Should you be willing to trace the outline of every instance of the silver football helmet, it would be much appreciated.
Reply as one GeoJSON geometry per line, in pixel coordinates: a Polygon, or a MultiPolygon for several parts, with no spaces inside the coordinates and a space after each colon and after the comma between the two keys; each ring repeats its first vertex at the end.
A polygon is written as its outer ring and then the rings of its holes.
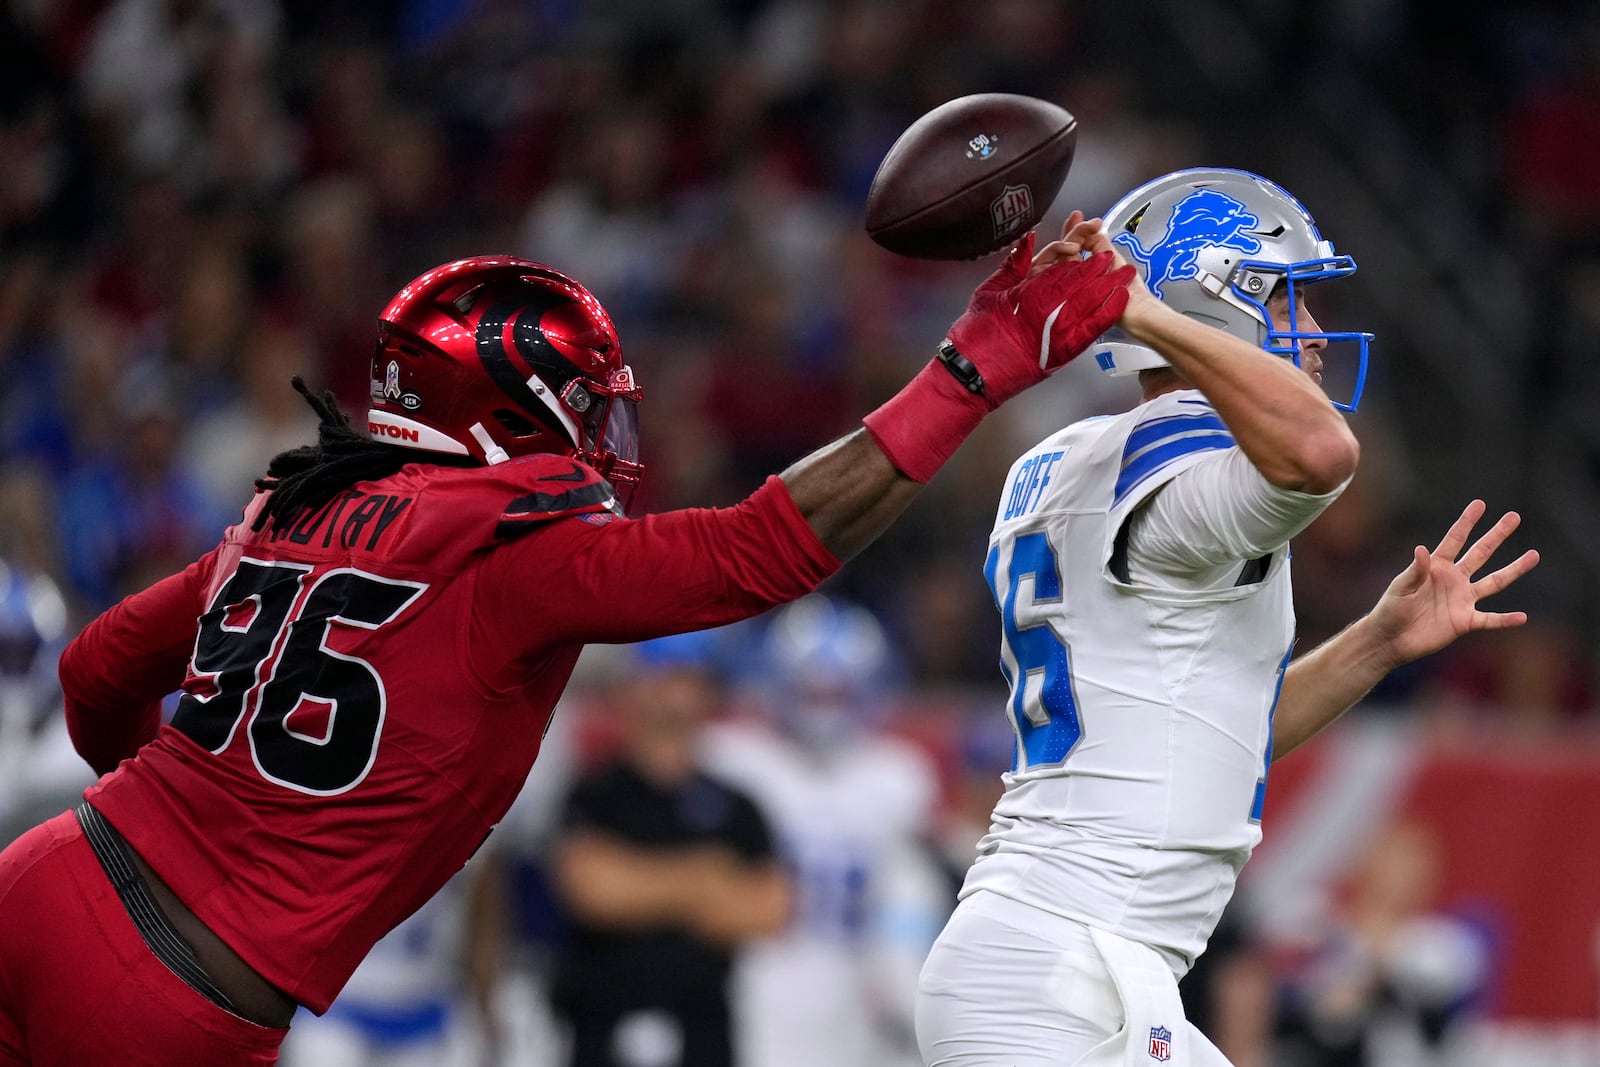
{"type": "MultiPolygon", "coordinates": [[[[1299,305],[1295,286],[1354,274],[1357,265],[1349,255],[1337,255],[1302,204],[1280,186],[1256,174],[1240,170],[1196,168],[1167,174],[1131,191],[1105,214],[1106,231],[1157,298],[1184,314],[1299,363],[1300,342],[1317,338],[1356,345],[1356,364],[1347,399],[1333,401],[1341,410],[1356,411],[1365,382],[1371,333],[1301,331],[1295,321],[1299,305]],[[1275,330],[1265,304],[1280,280],[1288,287],[1289,330],[1275,330]]],[[[1091,348],[1102,371],[1118,375],[1169,365],[1159,352],[1128,342],[1115,330],[1091,348]]]]}
{"type": "Polygon", "coordinates": [[[781,728],[811,749],[819,751],[838,749],[882,715],[896,666],[895,653],[878,618],[865,607],[815,593],[786,606],[774,615],[765,637],[762,657],[771,707],[781,728]]]}

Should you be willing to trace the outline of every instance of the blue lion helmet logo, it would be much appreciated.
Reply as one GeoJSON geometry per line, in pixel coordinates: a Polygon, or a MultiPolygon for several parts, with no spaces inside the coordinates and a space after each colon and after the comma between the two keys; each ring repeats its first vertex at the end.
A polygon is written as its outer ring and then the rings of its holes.
{"type": "Polygon", "coordinates": [[[1144,267],[1146,282],[1153,295],[1162,299],[1162,287],[1168,281],[1194,278],[1198,275],[1197,256],[1202,249],[1214,246],[1228,247],[1247,254],[1260,252],[1263,246],[1261,241],[1247,231],[1261,222],[1259,216],[1249,211],[1242,202],[1219,191],[1207,188],[1195,191],[1174,205],[1164,236],[1147,250],[1132,232],[1119,233],[1112,239],[1144,267]]]}

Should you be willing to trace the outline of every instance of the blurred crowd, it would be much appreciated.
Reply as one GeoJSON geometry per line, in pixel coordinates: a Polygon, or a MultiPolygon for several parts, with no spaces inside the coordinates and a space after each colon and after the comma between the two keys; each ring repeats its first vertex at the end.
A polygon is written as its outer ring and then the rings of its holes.
{"type": "MultiPolygon", "coordinates": [[[[1334,329],[1376,329],[1372,400],[1353,421],[1365,458],[1354,486],[1295,546],[1303,649],[1370,605],[1389,577],[1474,494],[1522,511],[1547,563],[1522,587],[1536,623],[1398,674],[1378,696],[1457,736],[1488,729],[1564,737],[1595,723],[1600,559],[1587,550],[1600,530],[1600,433],[1587,414],[1600,394],[1591,348],[1600,305],[1600,21],[1582,2],[1487,3],[1469,20],[1442,0],[1316,5],[1237,0],[1105,5],[1054,0],[367,0],[10,0],[0,7],[0,618],[7,626],[0,709],[0,827],[70,793],[83,778],[52,719],[51,656],[86,617],[208,550],[276,451],[307,441],[315,420],[287,384],[296,373],[363,411],[375,316],[393,291],[430,265],[467,255],[512,252],[569,271],[602,297],[644,388],[641,510],[735,501],[788,462],[845,431],[917,370],[990,265],[913,262],[882,252],[861,233],[862,203],[878,162],[900,131],[926,109],[970,91],[1014,91],[1056,100],[1080,118],[1079,155],[1046,229],[1077,207],[1097,213],[1138,182],[1183,165],[1210,164],[1258,169],[1298,192],[1362,272],[1317,315],[1334,329]]],[[[1015,453],[1070,419],[1131,404],[1133,397],[1080,364],[989,421],[890,534],[828,587],[870,610],[896,652],[895,724],[932,763],[937,795],[907,801],[908,838],[934,840],[981,825],[1006,756],[992,606],[979,572],[1002,473],[1015,453]]],[[[942,895],[911,860],[896,870],[914,904],[895,919],[902,946],[922,937],[942,895]]],[[[555,890],[508,859],[517,900],[555,890]]],[[[1337,946],[1314,972],[1338,973],[1337,946]]],[[[660,1046],[647,1021],[640,1047],[660,1046]]]]}
{"type": "MultiPolygon", "coordinates": [[[[1262,43],[1304,55],[1308,72],[1371,53],[1419,56],[1412,76],[1433,86],[1440,62],[1431,5],[1354,5],[1347,14],[1266,19],[1272,4],[1213,0],[1199,22],[1154,17],[1143,36],[1101,5],[1015,0],[976,7],[947,0],[675,0],[671,1],[432,0],[321,4],[300,0],[10,0],[0,17],[0,433],[0,557],[57,581],[75,621],[194,558],[238,512],[270,455],[307,438],[314,420],[286,383],[293,373],[333,390],[352,412],[364,408],[374,319],[389,294],[428,266],[469,254],[510,251],[576,275],[608,304],[645,391],[643,509],[730,502],[803,453],[845,431],[916,369],[990,265],[905,261],[876,248],[860,230],[864,193],[885,150],[916,115],[963,92],[1001,89],[1059,100],[1081,119],[1078,159],[1046,229],[1075,207],[1101,211],[1129,186],[1168,169],[1203,162],[1257,168],[1296,189],[1365,268],[1321,315],[1341,328],[1377,328],[1374,397],[1356,421],[1368,457],[1355,491],[1310,536],[1299,566],[1306,640],[1328,634],[1371,600],[1407,545],[1472,495],[1504,493],[1518,462],[1555,470],[1555,458],[1525,458],[1538,422],[1514,410],[1468,433],[1471,403],[1428,375],[1442,348],[1390,324],[1382,295],[1413,265],[1385,254],[1353,193],[1247,118],[1247,108],[1281,109],[1256,87],[1297,84],[1299,66],[1260,55],[1262,43]],[[1488,467],[1471,461],[1475,442],[1510,437],[1523,445],[1488,467]],[[1221,75],[1207,64],[1219,47],[1251,61],[1221,75]],[[1432,431],[1441,409],[1457,412],[1452,443],[1432,431]]],[[[1470,157],[1462,172],[1528,224],[1521,252],[1544,251],[1562,323],[1502,357],[1536,377],[1564,373],[1547,339],[1572,341],[1600,311],[1600,216],[1586,159],[1600,107],[1600,31],[1553,7],[1518,5],[1516,50],[1468,85],[1502,85],[1506,99],[1447,126],[1401,83],[1407,63],[1384,64],[1396,117],[1432,131],[1416,152],[1470,157]]],[[[988,596],[978,571],[1000,471],[1014,453],[1067,420],[1130,400],[1083,365],[994,419],[892,534],[836,584],[883,615],[922,686],[993,685],[988,596]]],[[[1566,549],[1590,500],[1504,500],[1505,505],[1568,516],[1532,527],[1548,561],[1532,595],[1537,620],[1499,668],[1482,663],[1470,642],[1456,661],[1422,667],[1458,705],[1491,704],[1520,692],[1537,722],[1583,719],[1592,706],[1600,568],[1566,549]]],[[[1325,130],[1285,109],[1269,123],[1321,143],[1325,130]]],[[[1511,7],[1464,34],[1476,41],[1511,17],[1511,7]]],[[[1408,696],[1428,678],[1398,679],[1408,696]]]]}

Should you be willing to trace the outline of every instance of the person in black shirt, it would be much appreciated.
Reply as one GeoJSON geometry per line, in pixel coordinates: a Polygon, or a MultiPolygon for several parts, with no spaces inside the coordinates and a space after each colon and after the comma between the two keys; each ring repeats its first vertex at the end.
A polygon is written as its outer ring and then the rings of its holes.
{"type": "Polygon", "coordinates": [[[623,697],[623,747],[613,762],[596,768],[578,782],[570,796],[554,855],[555,887],[572,926],[556,963],[552,1003],[571,1033],[571,1067],[731,1067],[734,1057],[726,986],[734,954],[740,943],[781,930],[789,912],[790,886],[776,859],[767,826],[752,800],[698,770],[697,751],[700,727],[721,704],[721,691],[708,659],[712,638],[689,633],[639,645],[643,670],[623,697]]]}

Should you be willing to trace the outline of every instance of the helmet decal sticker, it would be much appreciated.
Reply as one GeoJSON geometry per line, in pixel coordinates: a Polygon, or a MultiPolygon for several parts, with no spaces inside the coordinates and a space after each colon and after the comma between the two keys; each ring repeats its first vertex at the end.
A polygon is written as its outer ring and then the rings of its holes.
{"type": "Polygon", "coordinates": [[[1197,256],[1200,251],[1213,246],[1228,247],[1247,254],[1259,253],[1263,247],[1262,242],[1247,231],[1261,222],[1259,216],[1249,211],[1244,203],[1215,189],[1203,188],[1186,197],[1174,206],[1165,231],[1147,250],[1132,232],[1118,233],[1112,240],[1123,247],[1145,270],[1145,280],[1152,294],[1161,299],[1163,286],[1166,281],[1195,278],[1198,273],[1197,256]]]}

